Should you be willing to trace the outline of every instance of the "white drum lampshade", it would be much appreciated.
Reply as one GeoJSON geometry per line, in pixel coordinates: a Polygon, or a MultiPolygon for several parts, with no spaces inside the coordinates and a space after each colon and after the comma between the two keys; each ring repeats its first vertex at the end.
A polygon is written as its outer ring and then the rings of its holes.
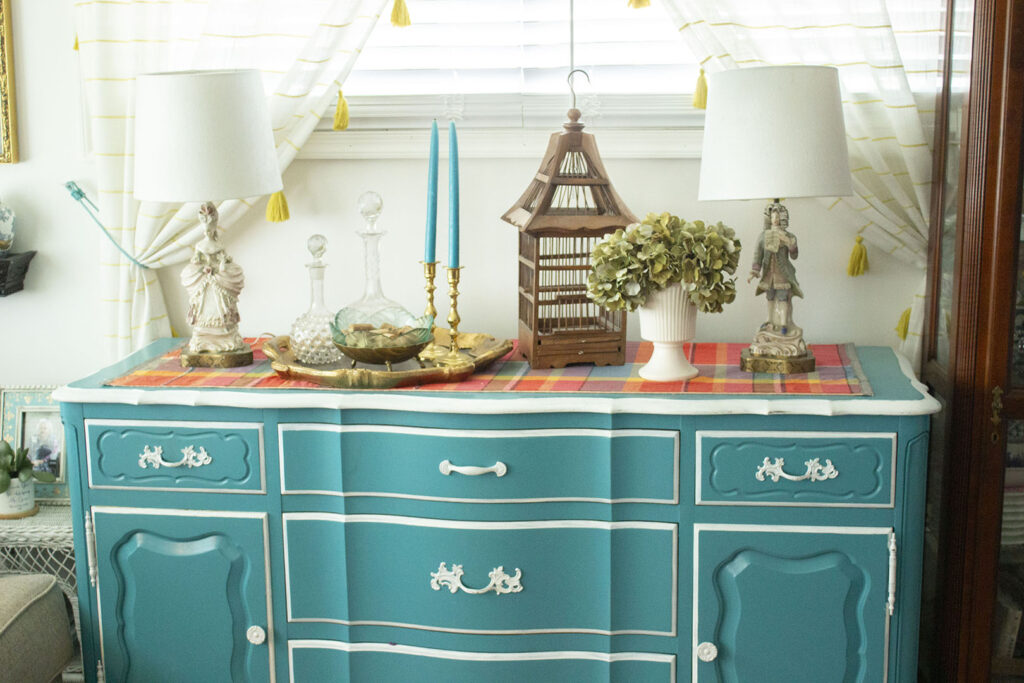
{"type": "Polygon", "coordinates": [[[134,196],[140,200],[167,202],[202,202],[262,196],[283,189],[269,114],[259,72],[255,70],[233,71],[193,71],[147,74],[137,77],[136,84],[134,196]]]}
{"type": "Polygon", "coordinates": [[[770,66],[737,69],[715,73],[710,79],[700,174],[699,200],[762,199],[851,195],[852,190],[837,70],[833,67],[813,66],[770,66]]]}

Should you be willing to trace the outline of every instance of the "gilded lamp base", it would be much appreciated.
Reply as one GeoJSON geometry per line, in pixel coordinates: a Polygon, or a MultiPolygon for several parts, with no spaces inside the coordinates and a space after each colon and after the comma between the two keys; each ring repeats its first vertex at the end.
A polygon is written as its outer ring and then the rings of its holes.
{"type": "Polygon", "coordinates": [[[748,349],[744,349],[741,354],[740,367],[742,371],[749,372],[784,374],[795,374],[812,372],[815,368],[815,359],[812,352],[808,350],[804,354],[797,356],[781,356],[755,355],[748,349]]]}
{"type": "Polygon", "coordinates": [[[209,351],[197,352],[191,352],[186,348],[181,351],[181,367],[197,367],[228,368],[249,365],[253,364],[253,354],[250,348],[241,349],[224,352],[213,352],[209,351]]]}

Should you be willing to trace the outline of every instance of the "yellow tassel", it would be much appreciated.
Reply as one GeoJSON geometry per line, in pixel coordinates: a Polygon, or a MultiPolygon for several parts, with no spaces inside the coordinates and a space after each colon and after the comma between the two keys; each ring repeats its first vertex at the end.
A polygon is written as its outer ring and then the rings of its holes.
{"type": "Polygon", "coordinates": [[[287,201],[282,190],[271,195],[266,208],[266,219],[271,222],[282,222],[287,221],[290,217],[287,201]]]}
{"type": "Polygon", "coordinates": [[[629,7],[636,9],[644,8],[650,6],[650,0],[629,0],[629,7]]]}
{"type": "Polygon", "coordinates": [[[405,0],[394,0],[393,8],[391,16],[391,25],[399,27],[405,27],[411,25],[411,20],[408,8],[406,4],[405,0]]]}
{"type": "Polygon", "coordinates": [[[906,340],[909,332],[909,325],[911,313],[911,308],[907,308],[903,312],[900,317],[897,325],[895,329],[899,338],[902,340],[906,340]]]}
{"type": "Polygon", "coordinates": [[[76,33],[74,42],[73,46],[73,50],[78,51],[79,51],[79,39],[77,33],[76,33]]]}
{"type": "Polygon", "coordinates": [[[349,111],[349,106],[343,95],[342,90],[339,88],[336,110],[334,115],[333,130],[339,131],[347,129],[350,120],[349,111]]]}
{"type": "Polygon", "coordinates": [[[869,265],[866,247],[862,244],[863,240],[863,236],[857,236],[855,245],[852,251],[848,265],[847,272],[848,276],[854,277],[862,275],[869,269],[869,265]]]}
{"type": "Polygon", "coordinates": [[[707,82],[703,68],[700,71],[697,81],[692,103],[694,108],[701,109],[706,109],[708,93],[707,88],[707,82]]]}

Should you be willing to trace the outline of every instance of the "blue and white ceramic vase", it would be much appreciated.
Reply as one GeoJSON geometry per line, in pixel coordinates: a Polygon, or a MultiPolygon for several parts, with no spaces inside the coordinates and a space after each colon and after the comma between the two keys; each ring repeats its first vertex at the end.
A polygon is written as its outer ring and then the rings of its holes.
{"type": "Polygon", "coordinates": [[[4,256],[13,248],[15,215],[11,207],[0,199],[0,256],[4,256]]]}

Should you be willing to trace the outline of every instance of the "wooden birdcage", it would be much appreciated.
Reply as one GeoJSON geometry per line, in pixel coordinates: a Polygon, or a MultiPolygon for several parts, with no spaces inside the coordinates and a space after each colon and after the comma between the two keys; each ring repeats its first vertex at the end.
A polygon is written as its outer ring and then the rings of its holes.
{"type": "Polygon", "coordinates": [[[519,229],[519,349],[534,368],[554,368],[573,363],[594,363],[600,365],[622,365],[625,359],[626,315],[624,311],[610,312],[591,301],[586,294],[592,248],[604,235],[638,221],[614,190],[602,163],[593,134],[583,133],[579,109],[569,109],[563,132],[553,134],[538,172],[516,204],[504,214],[503,219],[519,229]]]}

